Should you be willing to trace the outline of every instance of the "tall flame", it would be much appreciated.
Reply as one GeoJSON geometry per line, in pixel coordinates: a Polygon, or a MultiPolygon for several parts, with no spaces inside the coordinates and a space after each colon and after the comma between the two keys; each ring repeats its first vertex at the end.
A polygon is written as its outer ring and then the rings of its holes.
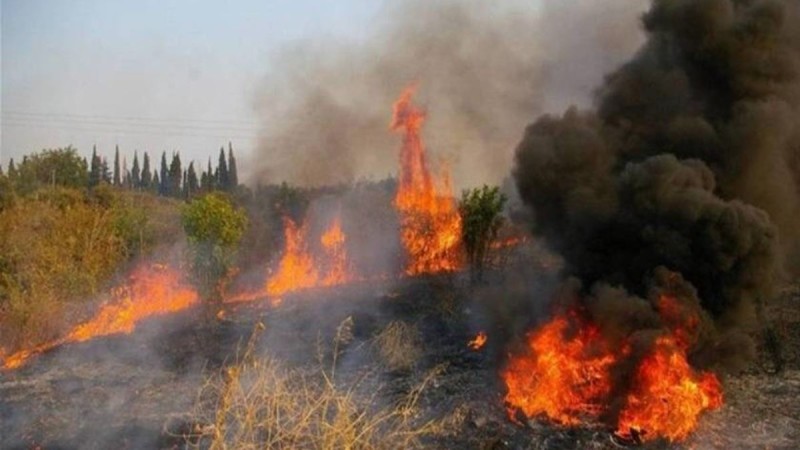
{"type": "Polygon", "coordinates": [[[342,284],[353,280],[345,247],[346,237],[341,227],[341,219],[337,216],[329,227],[322,235],[320,239],[323,253],[319,258],[315,258],[310,251],[307,240],[308,228],[306,223],[299,227],[289,218],[284,218],[285,249],[280,261],[277,273],[268,279],[266,287],[266,294],[276,298],[288,292],[316,287],[331,286],[342,284]]]}
{"type": "Polygon", "coordinates": [[[410,86],[403,91],[393,106],[393,117],[390,129],[403,134],[403,143],[400,154],[400,168],[398,188],[394,203],[401,215],[401,240],[407,253],[408,260],[405,272],[409,275],[457,270],[462,264],[460,249],[461,219],[451,190],[449,175],[446,170],[442,174],[438,188],[427,166],[426,154],[420,133],[426,113],[412,104],[412,99],[416,86],[410,86]]]}
{"type": "Polygon", "coordinates": [[[656,305],[666,327],[665,333],[655,339],[647,354],[629,369],[630,376],[619,378],[619,371],[628,364],[631,356],[630,346],[624,342],[617,350],[611,347],[595,325],[580,317],[575,311],[557,316],[527,336],[526,352],[511,356],[501,375],[507,389],[506,400],[512,420],[518,411],[530,418],[543,417],[564,425],[576,425],[593,420],[605,420],[615,427],[617,436],[639,442],[662,438],[673,442],[685,439],[696,427],[700,413],[720,407],[723,402],[721,383],[713,373],[698,372],[689,365],[686,355],[697,328],[698,318],[682,307],[673,297],[662,296],[656,305]],[[610,417],[612,398],[621,394],[622,404],[616,417],[610,417]],[[626,379],[623,385],[611,377],[615,372],[618,379],[626,379]]]}
{"type": "Polygon", "coordinates": [[[175,312],[188,308],[198,302],[198,296],[195,290],[183,283],[179,273],[163,265],[146,265],[138,268],[133,272],[126,284],[112,291],[112,301],[104,305],[92,319],[73,328],[66,336],[32,348],[21,350],[4,358],[2,368],[13,369],[21,366],[32,356],[67,343],[86,341],[97,337],[123,333],[128,334],[134,330],[138,322],[149,317],[175,312]]]}

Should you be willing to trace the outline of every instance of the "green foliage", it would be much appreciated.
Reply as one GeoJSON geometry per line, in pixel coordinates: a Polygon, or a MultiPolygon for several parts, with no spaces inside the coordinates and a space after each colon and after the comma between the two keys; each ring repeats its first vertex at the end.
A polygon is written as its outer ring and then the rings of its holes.
{"type": "Polygon", "coordinates": [[[500,192],[499,187],[491,187],[484,185],[483,187],[463,191],[459,206],[462,222],[462,237],[464,245],[471,268],[473,279],[480,279],[489,249],[503,223],[502,211],[507,199],[505,195],[500,192]]]}
{"type": "Polygon", "coordinates": [[[247,218],[244,212],[235,206],[225,195],[218,193],[211,193],[193,200],[182,208],[182,223],[190,245],[191,258],[190,263],[197,286],[207,300],[216,301],[221,300],[223,292],[233,266],[233,260],[239,243],[247,225],[247,218]]]}
{"type": "Polygon", "coordinates": [[[88,177],[87,169],[85,161],[79,157],[76,150],[71,147],[48,150],[26,156],[23,161],[16,169],[13,174],[9,170],[9,177],[12,184],[18,194],[23,195],[29,194],[44,186],[59,186],[77,188],[81,188],[86,185],[88,177]]]}

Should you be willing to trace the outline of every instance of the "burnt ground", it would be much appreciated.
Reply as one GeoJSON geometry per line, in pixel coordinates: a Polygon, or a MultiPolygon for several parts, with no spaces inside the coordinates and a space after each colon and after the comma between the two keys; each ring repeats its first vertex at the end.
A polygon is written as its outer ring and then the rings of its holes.
{"type": "MultiPolygon", "coordinates": [[[[242,304],[228,311],[227,319],[218,323],[203,322],[197,309],[146,321],[131,335],[114,336],[64,346],[38,357],[16,371],[0,373],[0,448],[70,449],[75,448],[182,448],[185,444],[179,434],[191,424],[190,411],[207,376],[236,360],[258,323],[265,324],[258,346],[290,364],[309,364],[321,342],[330,342],[343,320],[352,318],[352,337],[339,360],[341,370],[355,373],[370,365],[368,342],[393,319],[415,324],[422,345],[412,368],[385,371],[381,378],[387,395],[403,395],[434,367],[442,368],[434,383],[425,390],[420,402],[427,415],[443,420],[444,432],[426,442],[432,448],[520,449],[618,448],[604,427],[565,428],[538,422],[516,424],[507,419],[490,344],[484,351],[470,351],[465,344],[478,328],[468,282],[462,277],[433,278],[362,284],[290,296],[276,309],[262,303],[242,304]]],[[[769,375],[758,361],[745,373],[725,378],[726,405],[704,416],[697,432],[684,444],[651,443],[646,448],[797,448],[800,444],[800,321],[800,289],[786,290],[768,311],[784,344],[785,370],[781,375],[769,375]]]]}

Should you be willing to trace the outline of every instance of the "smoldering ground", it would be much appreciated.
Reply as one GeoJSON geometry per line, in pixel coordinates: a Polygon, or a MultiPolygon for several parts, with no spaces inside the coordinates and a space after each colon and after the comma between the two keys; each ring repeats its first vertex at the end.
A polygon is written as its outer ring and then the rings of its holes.
{"type": "Polygon", "coordinates": [[[364,33],[364,38],[347,42],[320,37],[297,42],[275,55],[273,67],[256,102],[264,120],[259,147],[251,157],[250,180],[320,185],[385,175],[396,171],[398,138],[388,131],[392,100],[411,82],[419,83],[419,98],[429,114],[424,138],[434,154],[451,168],[455,185],[461,187],[499,181],[510,168],[513,147],[519,137],[519,130],[537,114],[572,103],[587,104],[593,87],[604,73],[632,52],[642,39],[635,19],[644,6],[644,1],[618,0],[601,2],[581,1],[564,3],[543,2],[536,8],[525,2],[397,1],[385,6],[364,33]]]}
{"type": "MultiPolygon", "coordinates": [[[[670,279],[680,278],[677,289],[688,305],[698,301],[710,318],[692,346],[707,364],[720,363],[735,343],[748,342],[738,330],[754,330],[760,306],[772,296],[781,271],[797,256],[797,234],[800,205],[797,158],[800,147],[800,78],[800,9],[794,1],[683,0],[654,0],[642,20],[647,39],[633,58],[611,73],[598,89],[594,108],[582,111],[573,107],[561,116],[544,115],[528,127],[516,151],[514,172],[520,195],[533,211],[536,231],[566,259],[565,273],[578,277],[591,315],[600,323],[622,300],[625,312],[642,308],[644,316],[652,313],[652,289],[665,289],[670,279]],[[625,291],[611,295],[616,287],[625,291]]],[[[657,316],[615,324],[615,328],[664,329],[657,316]]],[[[745,357],[752,349],[752,343],[738,346],[745,357]]]]}

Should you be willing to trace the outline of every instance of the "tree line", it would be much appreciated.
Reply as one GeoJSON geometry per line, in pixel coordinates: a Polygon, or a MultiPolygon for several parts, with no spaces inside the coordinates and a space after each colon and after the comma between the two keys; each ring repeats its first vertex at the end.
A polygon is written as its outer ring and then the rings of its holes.
{"type": "Polygon", "coordinates": [[[94,146],[89,160],[80,157],[76,149],[69,147],[43,151],[24,156],[19,165],[11,158],[5,174],[0,164],[0,178],[5,179],[0,188],[6,186],[21,194],[31,193],[42,186],[52,185],[92,189],[100,185],[110,185],[125,189],[150,192],[161,196],[188,199],[200,194],[216,191],[233,192],[239,187],[237,164],[232,144],[229,143],[227,153],[221,146],[217,164],[214,168],[210,157],[206,169],[198,171],[193,161],[185,168],[182,163],[179,152],[173,152],[168,164],[167,152],[162,152],[160,167],[156,167],[147,152],[143,152],[141,162],[138,150],[133,153],[132,167],[128,169],[126,157],[120,160],[119,146],[115,148],[113,165],[109,165],[107,159],[98,155],[94,146]]]}

